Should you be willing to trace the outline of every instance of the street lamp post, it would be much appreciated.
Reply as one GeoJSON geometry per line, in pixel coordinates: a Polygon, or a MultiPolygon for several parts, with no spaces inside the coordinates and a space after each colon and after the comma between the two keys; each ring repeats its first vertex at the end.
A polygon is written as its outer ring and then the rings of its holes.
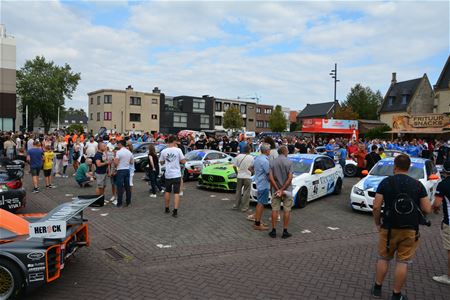
{"type": "Polygon", "coordinates": [[[334,80],[334,101],[337,101],[337,82],[341,81],[336,78],[338,78],[337,75],[337,63],[335,63],[335,68],[332,70],[331,70],[330,74],[331,76],[334,80]]]}

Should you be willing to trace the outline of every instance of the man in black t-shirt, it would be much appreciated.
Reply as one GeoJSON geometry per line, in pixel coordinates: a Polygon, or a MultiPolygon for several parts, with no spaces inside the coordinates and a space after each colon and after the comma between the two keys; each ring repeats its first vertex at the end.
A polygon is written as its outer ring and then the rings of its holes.
{"type": "Polygon", "coordinates": [[[365,159],[366,161],[366,168],[369,172],[372,168],[381,158],[377,152],[378,147],[376,146],[378,145],[372,145],[370,153],[366,155],[365,159]]]}
{"type": "Polygon", "coordinates": [[[436,214],[442,205],[443,211],[443,219],[441,227],[441,235],[443,243],[444,249],[447,250],[448,271],[447,275],[435,276],[432,278],[437,282],[446,284],[450,286],[450,221],[450,160],[444,163],[442,172],[445,177],[438,185],[436,190],[435,199],[433,205],[433,209],[436,214]]]}
{"type": "Polygon", "coordinates": [[[195,144],[195,148],[196,150],[205,149],[206,147],[206,142],[203,135],[202,136],[201,135],[199,139],[195,144]]]}
{"type": "Polygon", "coordinates": [[[236,153],[238,152],[238,148],[239,144],[236,139],[237,138],[233,138],[231,142],[229,144],[231,151],[232,152],[236,153]]]}
{"type": "Polygon", "coordinates": [[[386,213],[388,210],[391,215],[401,219],[409,218],[409,215],[402,215],[394,214],[392,208],[394,201],[400,197],[400,194],[405,195],[415,203],[415,209],[419,208],[422,212],[427,214],[431,212],[431,205],[425,188],[421,182],[407,175],[411,164],[411,161],[408,155],[400,154],[394,160],[394,176],[383,179],[377,189],[373,205],[373,213],[375,224],[379,231],[379,243],[378,250],[379,258],[377,262],[375,283],[372,289],[372,296],[377,297],[381,297],[382,284],[387,274],[390,260],[396,255],[396,268],[394,278],[394,284],[393,293],[391,299],[393,300],[408,299],[401,294],[401,290],[406,280],[408,263],[410,263],[414,255],[418,245],[418,223],[408,227],[399,228],[391,224],[397,223],[398,219],[387,218],[386,213]],[[381,223],[381,209],[384,202],[383,219],[383,223],[381,223]],[[387,227],[386,220],[390,221],[391,225],[387,227]]]}
{"type": "Polygon", "coordinates": [[[98,145],[98,150],[95,154],[92,160],[96,168],[95,173],[96,180],[97,186],[96,191],[96,195],[102,195],[104,194],[104,190],[106,186],[107,170],[110,163],[110,162],[111,161],[107,160],[106,151],[106,145],[102,142],[101,141],[98,145]]]}

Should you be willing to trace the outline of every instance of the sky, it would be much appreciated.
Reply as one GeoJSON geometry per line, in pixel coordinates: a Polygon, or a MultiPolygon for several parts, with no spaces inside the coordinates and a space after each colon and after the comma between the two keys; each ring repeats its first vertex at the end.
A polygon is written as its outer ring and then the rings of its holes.
{"type": "Polygon", "coordinates": [[[259,98],[260,103],[281,105],[295,110],[302,109],[309,103],[333,101],[334,83],[329,73],[338,63],[338,76],[337,99],[344,100],[351,87],[359,83],[385,93],[389,86],[392,72],[396,72],[398,82],[420,77],[427,72],[431,85],[435,84],[449,54],[449,1],[413,1],[224,1],[58,1],[0,1],[0,23],[5,24],[7,32],[15,37],[17,45],[17,70],[28,60],[40,55],[61,65],[68,63],[74,71],[81,73],[81,79],[72,100],[66,101],[66,107],[88,108],[88,92],[104,88],[123,89],[130,85],[137,91],[151,91],[157,86],[168,96],[189,95],[196,96],[209,95],[221,98],[259,98]]]}

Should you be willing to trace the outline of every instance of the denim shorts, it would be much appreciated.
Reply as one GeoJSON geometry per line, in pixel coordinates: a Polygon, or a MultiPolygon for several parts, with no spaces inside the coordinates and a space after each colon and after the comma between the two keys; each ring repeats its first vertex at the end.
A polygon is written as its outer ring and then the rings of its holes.
{"type": "Polygon", "coordinates": [[[266,189],[262,190],[258,190],[257,193],[257,202],[260,204],[264,205],[268,205],[269,203],[269,197],[270,189],[266,189]]]}

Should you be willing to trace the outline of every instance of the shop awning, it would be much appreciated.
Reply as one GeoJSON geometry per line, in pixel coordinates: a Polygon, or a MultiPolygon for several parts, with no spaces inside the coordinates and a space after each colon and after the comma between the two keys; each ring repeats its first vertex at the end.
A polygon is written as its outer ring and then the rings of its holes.
{"type": "Polygon", "coordinates": [[[415,128],[417,129],[409,130],[395,130],[387,131],[386,133],[405,134],[441,134],[450,133],[449,129],[445,130],[447,128],[415,128]]]}

